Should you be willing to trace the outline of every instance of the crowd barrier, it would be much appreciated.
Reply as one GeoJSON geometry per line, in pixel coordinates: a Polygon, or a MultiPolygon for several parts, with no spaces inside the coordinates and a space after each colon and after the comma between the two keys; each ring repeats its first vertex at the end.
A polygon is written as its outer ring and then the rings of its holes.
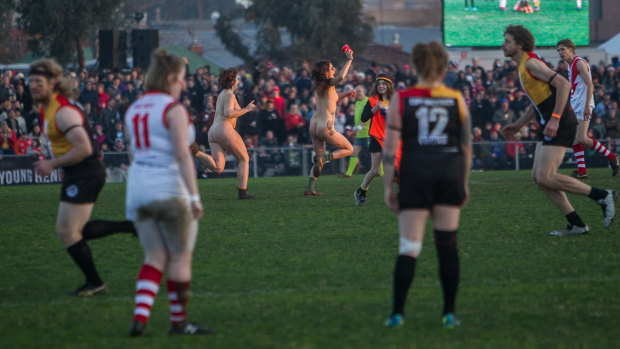
{"type": "MultiPolygon", "coordinates": [[[[279,147],[248,149],[250,160],[250,176],[255,177],[290,176],[308,176],[312,164],[313,148],[309,146],[296,146],[294,147],[279,147]]],[[[473,142],[472,171],[511,170],[532,169],[536,141],[522,141],[518,142],[504,141],[495,142],[473,142]],[[507,151],[511,148],[520,150],[515,152],[507,151]],[[511,156],[514,152],[519,156],[511,156]]],[[[0,186],[59,183],[62,181],[62,172],[55,169],[50,176],[42,177],[33,172],[33,163],[37,159],[31,156],[3,155],[0,161],[0,186]]],[[[103,154],[103,161],[106,167],[107,177],[107,182],[122,182],[126,180],[127,170],[129,163],[128,154],[124,152],[108,152],[103,154]]],[[[202,167],[196,159],[198,178],[231,177],[236,176],[237,163],[233,155],[227,155],[225,168],[222,174],[218,176],[202,167]]],[[[586,150],[585,159],[588,168],[609,167],[608,162],[605,157],[593,150],[586,150]]],[[[325,164],[322,174],[326,175],[344,173],[348,164],[348,158],[331,161],[325,164]]],[[[361,151],[359,163],[355,173],[366,173],[370,166],[369,154],[365,151],[361,151]]],[[[572,149],[568,147],[561,168],[577,168],[572,149]]],[[[615,145],[617,140],[600,141],[611,151],[615,152],[615,145]]]]}

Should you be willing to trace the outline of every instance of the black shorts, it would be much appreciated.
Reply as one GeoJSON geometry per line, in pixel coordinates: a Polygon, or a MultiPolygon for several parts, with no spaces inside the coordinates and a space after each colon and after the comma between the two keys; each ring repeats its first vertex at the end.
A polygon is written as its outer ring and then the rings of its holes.
{"type": "Polygon", "coordinates": [[[382,152],[382,147],[380,143],[372,136],[370,136],[370,143],[369,148],[368,148],[370,153],[378,153],[382,152]]]}
{"type": "Polygon", "coordinates": [[[578,124],[576,122],[575,124],[561,125],[556,134],[557,135],[550,140],[543,135],[544,127],[540,127],[540,130],[538,134],[538,140],[542,141],[542,145],[545,146],[549,145],[552,146],[560,146],[570,148],[572,148],[576,134],[578,124]]]}
{"type": "Polygon", "coordinates": [[[424,208],[429,209],[437,204],[460,206],[465,199],[466,195],[464,180],[465,168],[464,156],[460,153],[422,153],[408,154],[403,152],[400,170],[399,199],[399,209],[424,208]]]}
{"type": "Polygon", "coordinates": [[[105,183],[106,175],[105,168],[101,162],[96,157],[90,157],[79,163],[70,167],[63,169],[64,175],[61,191],[61,201],[73,203],[94,203],[96,200],[105,183]]]}
{"type": "MultiPolygon", "coordinates": [[[[562,114],[556,136],[551,139],[546,138],[543,134],[544,129],[546,125],[541,125],[538,134],[538,140],[542,142],[542,145],[559,146],[570,148],[573,146],[574,139],[576,136],[576,132],[578,123],[574,112],[570,106],[570,102],[567,102],[562,114]]],[[[537,108],[541,114],[546,123],[551,119],[556,100],[555,91],[550,97],[537,106],[537,108]]]]}

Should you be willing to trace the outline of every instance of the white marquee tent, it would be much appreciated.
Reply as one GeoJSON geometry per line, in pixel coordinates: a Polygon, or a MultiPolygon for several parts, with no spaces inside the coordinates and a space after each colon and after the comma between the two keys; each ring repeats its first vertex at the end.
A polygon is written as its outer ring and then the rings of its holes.
{"type": "Polygon", "coordinates": [[[605,51],[609,56],[620,55],[620,33],[618,33],[610,39],[598,46],[598,48],[605,51]]]}

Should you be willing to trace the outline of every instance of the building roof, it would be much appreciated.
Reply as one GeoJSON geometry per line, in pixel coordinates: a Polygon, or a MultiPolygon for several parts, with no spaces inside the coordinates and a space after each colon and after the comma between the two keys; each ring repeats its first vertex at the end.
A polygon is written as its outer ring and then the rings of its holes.
{"type": "MultiPolygon", "coordinates": [[[[390,62],[401,65],[400,60],[406,60],[406,64],[410,63],[408,56],[415,44],[419,42],[426,42],[433,40],[442,41],[441,30],[437,28],[407,28],[383,27],[374,29],[374,45],[382,45],[390,48],[390,56],[385,58],[390,62]],[[398,42],[402,48],[401,52],[393,45],[395,34],[398,34],[398,42]],[[394,62],[393,55],[399,60],[394,62]]],[[[224,68],[241,65],[245,63],[239,58],[228,52],[213,30],[195,30],[195,36],[195,42],[203,46],[203,57],[219,67],[224,68]]],[[[160,46],[169,47],[169,46],[188,47],[194,42],[193,38],[188,34],[187,30],[162,28],[159,32],[160,46]]],[[[254,52],[256,45],[256,29],[248,27],[238,32],[244,44],[249,46],[250,52],[254,52]]],[[[380,62],[382,58],[376,56],[372,44],[365,53],[355,58],[369,63],[373,61],[380,62]]],[[[285,45],[291,41],[287,35],[282,35],[282,40],[285,45]]]]}

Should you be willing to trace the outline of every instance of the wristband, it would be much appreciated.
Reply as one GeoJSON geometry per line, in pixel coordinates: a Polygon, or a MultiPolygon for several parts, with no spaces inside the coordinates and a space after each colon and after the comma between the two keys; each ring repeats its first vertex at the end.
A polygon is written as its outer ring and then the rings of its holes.
{"type": "Polygon", "coordinates": [[[190,203],[193,202],[200,202],[200,195],[196,194],[197,195],[190,195],[189,200],[190,198],[190,203]]]}
{"type": "Polygon", "coordinates": [[[551,116],[558,119],[561,119],[562,116],[558,114],[554,113],[552,113],[551,116]]]}

